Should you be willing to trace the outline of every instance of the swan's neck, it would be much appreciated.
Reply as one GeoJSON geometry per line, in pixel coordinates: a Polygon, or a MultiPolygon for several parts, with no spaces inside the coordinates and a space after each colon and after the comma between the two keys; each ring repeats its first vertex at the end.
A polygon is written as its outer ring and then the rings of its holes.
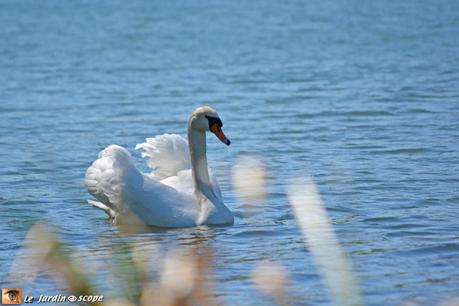
{"type": "Polygon", "coordinates": [[[198,131],[193,129],[190,126],[188,129],[188,138],[189,148],[191,160],[193,181],[194,181],[195,193],[197,195],[202,194],[206,196],[207,198],[213,202],[214,198],[212,187],[209,176],[208,169],[206,153],[206,137],[205,132],[198,131]]]}
{"type": "Polygon", "coordinates": [[[188,139],[192,170],[192,175],[194,183],[194,193],[200,206],[201,212],[196,224],[201,224],[206,221],[209,224],[231,224],[234,220],[233,215],[219,199],[215,193],[209,177],[206,153],[206,136],[204,131],[196,130],[192,128],[192,121],[190,121],[188,129],[188,139]]]}

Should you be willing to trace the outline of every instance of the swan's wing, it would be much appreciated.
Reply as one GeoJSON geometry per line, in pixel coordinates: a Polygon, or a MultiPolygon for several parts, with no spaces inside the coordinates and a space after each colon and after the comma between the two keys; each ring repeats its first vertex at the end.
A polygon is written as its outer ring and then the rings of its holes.
{"type": "MultiPolygon", "coordinates": [[[[177,175],[168,177],[162,180],[161,179],[161,183],[171,187],[182,193],[189,195],[193,195],[194,191],[194,184],[192,176],[191,169],[187,169],[178,172],[177,175]]],[[[208,168],[210,178],[212,186],[213,191],[219,201],[223,204],[223,200],[221,192],[220,187],[216,178],[212,173],[211,168],[208,168]]]]}
{"type": "Polygon", "coordinates": [[[110,216],[112,211],[117,214],[125,211],[125,206],[136,201],[138,196],[142,192],[143,176],[137,169],[133,163],[131,155],[125,148],[115,145],[111,145],[99,153],[99,158],[86,170],[85,185],[87,189],[100,203],[93,205],[106,211],[110,216]],[[110,210],[107,211],[104,206],[110,210]],[[101,208],[99,204],[102,204],[101,208]]]}
{"type": "Polygon", "coordinates": [[[85,181],[86,189],[99,201],[88,201],[94,206],[104,211],[117,222],[132,223],[142,222],[149,225],[168,227],[182,227],[195,226],[200,214],[200,210],[195,198],[190,194],[179,192],[175,189],[152,178],[146,174],[142,174],[135,166],[129,152],[124,148],[115,145],[111,145],[99,153],[99,158],[87,169],[85,181]]]}
{"type": "Polygon", "coordinates": [[[176,190],[175,188],[156,180],[144,173],[144,183],[143,188],[144,192],[139,202],[129,207],[132,212],[136,215],[146,224],[164,227],[187,227],[196,225],[200,214],[200,208],[196,199],[192,194],[176,190]]]}
{"type": "Polygon", "coordinates": [[[192,178],[191,169],[185,169],[187,170],[182,170],[177,173],[177,175],[168,177],[160,181],[163,184],[173,188],[179,192],[185,194],[189,195],[193,195],[194,191],[194,183],[192,178]]]}
{"type": "Polygon", "coordinates": [[[165,135],[160,135],[153,138],[147,138],[145,142],[136,145],[136,149],[143,149],[142,157],[148,157],[147,164],[153,170],[149,175],[156,179],[160,180],[177,175],[179,171],[186,169],[190,169],[191,165],[187,141],[179,135],[175,134],[163,134],[165,135]]]}

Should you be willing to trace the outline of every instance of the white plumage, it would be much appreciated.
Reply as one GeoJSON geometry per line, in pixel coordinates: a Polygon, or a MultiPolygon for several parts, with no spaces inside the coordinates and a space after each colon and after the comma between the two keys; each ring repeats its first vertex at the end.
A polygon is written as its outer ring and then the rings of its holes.
{"type": "Polygon", "coordinates": [[[150,173],[153,178],[159,180],[176,175],[180,171],[186,169],[191,169],[191,165],[187,141],[179,135],[175,134],[163,134],[165,135],[160,135],[153,138],[147,138],[146,142],[136,145],[135,149],[143,149],[142,157],[148,157],[147,164],[153,171],[150,173]]]}
{"type": "Polygon", "coordinates": [[[137,145],[135,149],[143,149],[142,156],[148,158],[147,164],[153,170],[149,173],[143,173],[136,168],[130,153],[125,148],[115,145],[111,145],[99,153],[99,158],[87,169],[85,183],[87,189],[98,201],[89,200],[90,204],[105,211],[116,222],[141,222],[145,224],[163,227],[188,227],[203,224],[231,224],[234,220],[233,215],[223,203],[219,186],[215,178],[209,175],[206,156],[205,132],[211,128],[212,119],[207,123],[209,117],[218,118],[217,112],[208,107],[200,107],[192,115],[189,122],[188,129],[190,144],[181,136],[174,134],[166,134],[146,139],[146,142],[137,145]],[[133,214],[137,218],[130,218],[133,214]]]}

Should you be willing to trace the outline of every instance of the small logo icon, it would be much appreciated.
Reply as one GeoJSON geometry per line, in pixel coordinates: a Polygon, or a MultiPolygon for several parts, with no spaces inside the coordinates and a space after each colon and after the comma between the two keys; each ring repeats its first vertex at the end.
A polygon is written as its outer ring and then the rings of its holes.
{"type": "Polygon", "coordinates": [[[22,302],[22,289],[20,288],[2,288],[2,297],[1,295],[3,305],[14,305],[21,304],[22,302]]]}

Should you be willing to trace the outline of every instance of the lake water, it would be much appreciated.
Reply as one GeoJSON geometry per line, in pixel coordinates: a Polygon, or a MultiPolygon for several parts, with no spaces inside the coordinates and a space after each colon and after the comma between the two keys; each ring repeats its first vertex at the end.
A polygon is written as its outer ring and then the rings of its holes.
{"type": "MultiPolygon", "coordinates": [[[[148,137],[168,132],[185,135],[188,116],[196,106],[210,104],[218,110],[233,145],[227,147],[208,136],[208,160],[220,182],[225,201],[237,218],[231,227],[180,229],[139,234],[121,238],[166,249],[202,243],[214,249],[215,292],[226,305],[261,305],[273,302],[257,290],[249,278],[253,267],[262,260],[275,260],[286,267],[291,279],[291,289],[301,305],[332,305],[331,298],[306,248],[286,196],[286,187],[294,176],[312,175],[321,193],[342,246],[350,256],[367,305],[396,305],[415,299],[429,306],[459,292],[459,1],[226,1],[161,2],[145,1],[4,1],[0,2],[0,281],[4,283],[29,227],[43,219],[54,225],[67,246],[75,249],[75,258],[105,259],[119,241],[118,230],[108,222],[104,214],[85,203],[89,197],[83,185],[85,171],[101,149],[113,143],[125,146],[133,153],[140,168],[147,170],[134,146],[148,137]],[[266,202],[254,213],[246,215],[231,186],[230,170],[240,153],[257,153],[266,164],[271,177],[266,202]]],[[[63,293],[52,279],[42,275],[30,284],[21,284],[27,294],[63,293]]],[[[109,297],[113,280],[107,271],[95,269],[94,278],[102,293],[109,297]]]]}

